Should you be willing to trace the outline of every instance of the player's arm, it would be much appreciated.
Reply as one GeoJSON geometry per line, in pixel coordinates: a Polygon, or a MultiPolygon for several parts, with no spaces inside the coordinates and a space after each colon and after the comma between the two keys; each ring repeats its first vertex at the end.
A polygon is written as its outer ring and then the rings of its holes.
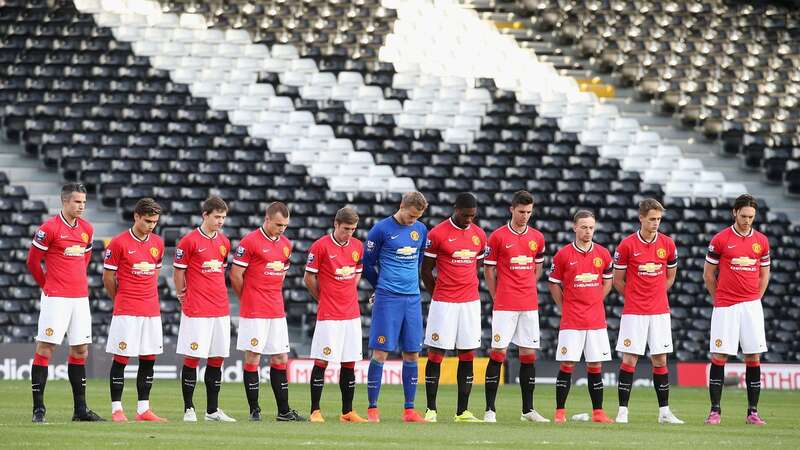
{"type": "Polygon", "coordinates": [[[368,234],[363,257],[363,275],[374,289],[376,289],[378,285],[379,257],[383,242],[383,234],[376,224],[371,229],[368,234]]]}
{"type": "Polygon", "coordinates": [[[538,280],[542,278],[540,277],[544,274],[543,263],[544,262],[540,262],[536,264],[535,273],[535,279],[538,280]]]}
{"type": "Polygon", "coordinates": [[[548,284],[548,290],[556,305],[561,306],[563,301],[563,292],[560,283],[556,283],[551,281],[548,284]]]}
{"type": "Polygon", "coordinates": [[[760,267],[759,280],[759,288],[760,296],[762,299],[768,287],[771,271],[770,265],[763,265],[760,267]]]}
{"type": "Polygon", "coordinates": [[[432,257],[426,255],[424,258],[421,271],[421,278],[424,286],[427,291],[429,291],[432,296],[435,289],[435,285],[436,281],[433,272],[433,270],[436,264],[436,259],[432,257]]]}
{"type": "Polygon", "coordinates": [[[496,275],[497,273],[495,265],[485,264],[483,273],[487,288],[492,299],[494,299],[496,290],[496,275]]]}
{"type": "Polygon", "coordinates": [[[319,287],[317,275],[318,274],[306,271],[304,275],[304,282],[307,289],[312,297],[315,301],[319,301],[319,287]]]}
{"type": "Polygon", "coordinates": [[[84,253],[85,264],[87,268],[91,262],[91,257],[93,246],[92,238],[90,238],[89,242],[85,248],[84,253]]]}
{"type": "Polygon", "coordinates": [[[561,306],[563,303],[563,291],[562,286],[560,264],[560,257],[561,253],[559,252],[554,257],[551,266],[550,273],[548,277],[548,290],[556,305],[561,306]]]}
{"type": "Polygon", "coordinates": [[[103,284],[106,291],[109,297],[113,301],[116,295],[118,284],[117,285],[116,271],[109,269],[105,269],[103,273],[103,284]]]}
{"type": "Polygon", "coordinates": [[[27,266],[29,271],[36,282],[42,289],[45,284],[45,270],[43,269],[42,262],[47,251],[42,250],[33,244],[29,251],[27,259],[27,266]]]}
{"type": "Polygon", "coordinates": [[[231,285],[233,289],[237,296],[241,298],[242,290],[244,281],[243,276],[246,268],[238,264],[234,261],[229,274],[231,285]]]}
{"type": "Polygon", "coordinates": [[[714,298],[716,293],[717,287],[717,277],[718,265],[706,261],[704,265],[703,277],[705,286],[712,298],[714,298]]]}
{"type": "Polygon", "coordinates": [[[176,295],[180,303],[183,303],[186,293],[186,287],[185,272],[187,270],[175,267],[173,273],[173,280],[175,287],[176,295]]]}
{"type": "Polygon", "coordinates": [[[678,263],[678,255],[677,250],[673,246],[672,256],[667,262],[667,273],[666,271],[667,279],[667,290],[671,289],[675,282],[676,278],[678,263]]]}
{"type": "Polygon", "coordinates": [[[624,298],[624,294],[626,283],[626,273],[628,261],[628,248],[625,244],[626,240],[617,247],[614,255],[613,264],[614,271],[613,272],[613,286],[624,298]]]}
{"type": "Polygon", "coordinates": [[[611,278],[609,278],[603,280],[603,298],[605,299],[611,291],[613,286],[613,282],[611,278]]]}
{"type": "Polygon", "coordinates": [[[613,286],[617,291],[620,295],[624,295],[625,288],[626,282],[626,269],[616,269],[615,267],[613,275],[613,286]]]}

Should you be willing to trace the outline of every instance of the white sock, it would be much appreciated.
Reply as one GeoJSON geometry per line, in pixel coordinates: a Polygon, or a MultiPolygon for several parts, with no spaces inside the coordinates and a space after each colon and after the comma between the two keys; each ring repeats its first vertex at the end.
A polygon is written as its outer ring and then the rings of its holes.
{"type": "Polygon", "coordinates": [[[150,409],[149,400],[140,400],[138,401],[137,402],[137,414],[142,414],[148,410],[150,409]]]}
{"type": "Polygon", "coordinates": [[[122,411],[122,402],[120,401],[113,401],[112,400],[111,405],[112,414],[117,411],[122,411]]]}
{"type": "Polygon", "coordinates": [[[670,414],[670,410],[669,406],[665,406],[663,407],[659,407],[659,414],[663,416],[666,415],[670,414]]]}

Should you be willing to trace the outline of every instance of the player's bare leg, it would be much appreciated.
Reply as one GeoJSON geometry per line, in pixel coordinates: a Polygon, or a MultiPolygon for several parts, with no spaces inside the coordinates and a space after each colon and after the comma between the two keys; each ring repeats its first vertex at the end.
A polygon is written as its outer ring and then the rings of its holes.
{"type": "Polygon", "coordinates": [[[437,408],[436,401],[440,376],[441,366],[446,350],[430,347],[428,353],[428,357],[425,369],[425,377],[427,408],[425,418],[430,422],[437,422],[437,408]]]}
{"type": "Polygon", "coordinates": [[[37,342],[31,372],[31,384],[33,400],[33,410],[32,421],[36,423],[45,423],[46,409],[44,403],[44,394],[48,373],[48,369],[49,361],[52,356],[55,346],[54,344],[42,342],[37,342]]]}
{"type": "Polygon", "coordinates": [[[671,411],[669,407],[669,377],[667,363],[667,354],[659,354],[657,355],[651,355],[651,361],[653,368],[653,382],[659,405],[659,411],[658,422],[665,424],[683,424],[684,422],[676,417],[671,411]]]}
{"type": "Polygon", "coordinates": [[[260,360],[261,354],[249,351],[245,351],[245,359],[243,367],[243,379],[245,392],[249,407],[249,421],[261,421],[261,411],[258,399],[259,395],[260,373],[260,360]]]}
{"type": "Polygon", "coordinates": [[[618,376],[618,390],[619,410],[615,421],[618,423],[628,423],[628,404],[630,397],[634,374],[636,365],[638,361],[638,355],[627,353],[623,353],[623,357],[618,376]]]}

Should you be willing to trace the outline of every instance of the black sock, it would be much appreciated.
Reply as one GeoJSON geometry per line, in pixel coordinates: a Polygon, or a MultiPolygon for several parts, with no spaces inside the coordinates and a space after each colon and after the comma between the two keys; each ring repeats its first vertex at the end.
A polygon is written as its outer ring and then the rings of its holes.
{"type": "Polygon", "coordinates": [[[154,368],[155,360],[145,360],[139,359],[139,365],[137,373],[137,399],[140,401],[149,400],[150,393],[153,383],[154,368]]]}
{"type": "Polygon", "coordinates": [[[278,412],[280,414],[284,414],[289,412],[288,392],[287,369],[278,369],[274,367],[270,367],[270,382],[276,401],[278,412]]]}
{"type": "Polygon", "coordinates": [[[260,410],[259,403],[259,390],[260,376],[258,371],[245,371],[243,373],[244,388],[250,411],[260,410]]]}
{"type": "Polygon", "coordinates": [[[458,388],[457,415],[461,414],[468,409],[469,398],[473,382],[473,361],[459,361],[457,368],[457,384],[458,388]]]}
{"type": "Polygon", "coordinates": [[[522,400],[522,413],[524,414],[533,410],[533,395],[535,387],[535,367],[534,363],[522,363],[520,366],[519,378],[522,400]]]}
{"type": "Polygon", "coordinates": [[[604,389],[602,377],[602,373],[593,373],[589,372],[587,375],[588,383],[588,387],[593,410],[602,409],[603,401],[603,389],[604,389]]]}
{"type": "Polygon", "coordinates": [[[556,409],[564,409],[566,402],[571,386],[571,372],[565,372],[561,369],[558,373],[556,381],[556,409]]]}
{"type": "Polygon", "coordinates": [[[207,396],[207,413],[211,414],[218,410],[218,399],[221,386],[221,367],[207,366],[205,371],[204,380],[207,396]]]}
{"type": "Polygon", "coordinates": [[[631,389],[633,381],[634,372],[630,372],[620,369],[618,377],[618,389],[619,407],[627,407],[631,393],[631,389]]]}
{"type": "Polygon", "coordinates": [[[712,362],[709,372],[709,392],[711,404],[711,411],[721,413],[721,398],[724,382],[724,364],[718,365],[712,362]]]}
{"type": "Polygon", "coordinates": [[[668,373],[659,374],[653,373],[653,381],[656,392],[659,407],[664,407],[668,406],[669,402],[669,377],[668,373]]]}
{"type": "Polygon", "coordinates": [[[346,368],[342,367],[340,371],[340,376],[339,383],[342,400],[342,414],[346,414],[352,411],[353,407],[353,400],[355,392],[355,377],[354,368],[346,368]]]}
{"type": "Polygon", "coordinates": [[[436,410],[436,401],[441,369],[441,362],[433,362],[428,358],[425,369],[425,380],[427,404],[427,408],[431,410],[436,410]]]}
{"type": "Polygon", "coordinates": [[[124,372],[126,365],[114,360],[113,360],[110,371],[110,396],[112,402],[119,402],[122,398],[124,387],[124,372]]]}
{"type": "Polygon", "coordinates": [[[745,376],[747,387],[748,410],[748,414],[757,411],[761,387],[761,371],[760,366],[747,366],[745,376]]]}
{"type": "Polygon", "coordinates": [[[87,409],[85,397],[86,377],[86,370],[84,364],[68,364],[68,377],[72,388],[74,403],[74,412],[82,412],[87,409]]]}
{"type": "Polygon", "coordinates": [[[193,394],[195,389],[197,378],[197,369],[183,365],[181,374],[182,386],[182,391],[184,403],[184,410],[191,408],[194,408],[193,399],[193,394]]]}
{"type": "Polygon", "coordinates": [[[486,410],[496,411],[495,404],[496,397],[499,385],[499,381],[502,363],[493,359],[490,359],[487,365],[485,376],[485,388],[486,410]]]}
{"type": "Polygon", "coordinates": [[[39,408],[44,407],[44,394],[48,373],[48,366],[32,365],[31,372],[31,384],[33,399],[33,408],[39,408]]]}
{"type": "Polygon", "coordinates": [[[325,368],[315,365],[314,366],[311,373],[310,385],[311,393],[311,411],[320,410],[320,401],[324,385],[324,378],[325,368]]]}

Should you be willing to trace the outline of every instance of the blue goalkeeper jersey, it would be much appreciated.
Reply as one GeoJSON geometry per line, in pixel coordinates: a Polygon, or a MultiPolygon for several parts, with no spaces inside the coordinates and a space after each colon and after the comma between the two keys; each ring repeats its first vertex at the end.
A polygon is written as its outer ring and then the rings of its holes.
{"type": "Polygon", "coordinates": [[[419,294],[419,274],[424,248],[427,238],[427,230],[424,224],[418,221],[411,225],[402,225],[391,215],[375,224],[368,234],[363,260],[364,274],[369,283],[375,288],[397,294],[419,294]]]}

